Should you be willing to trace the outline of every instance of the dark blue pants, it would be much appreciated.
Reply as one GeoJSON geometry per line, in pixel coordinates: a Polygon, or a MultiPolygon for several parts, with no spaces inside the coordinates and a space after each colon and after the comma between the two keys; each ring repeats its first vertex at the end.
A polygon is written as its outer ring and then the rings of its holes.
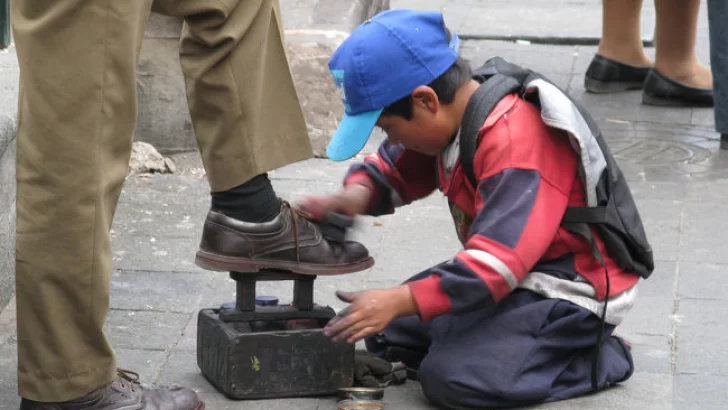
{"type": "MultiPolygon", "coordinates": [[[[382,333],[366,339],[367,349],[388,361],[401,361],[412,367],[419,367],[418,376],[425,396],[436,405],[451,409],[513,407],[572,398],[592,391],[591,373],[600,319],[589,311],[565,300],[549,299],[527,290],[518,289],[502,301],[495,310],[479,310],[460,316],[445,315],[425,323],[415,316],[396,319],[382,333]]],[[[599,357],[598,380],[601,389],[626,380],[632,375],[634,368],[630,351],[619,338],[611,336],[614,326],[605,325],[599,357]]],[[[423,272],[409,280],[427,276],[423,272]]]]}

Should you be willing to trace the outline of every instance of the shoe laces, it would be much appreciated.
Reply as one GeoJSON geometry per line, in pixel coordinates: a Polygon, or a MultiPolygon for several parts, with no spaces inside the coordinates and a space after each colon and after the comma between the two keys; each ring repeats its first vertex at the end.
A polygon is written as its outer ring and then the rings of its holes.
{"type": "Polygon", "coordinates": [[[296,250],[296,255],[297,261],[300,265],[300,257],[299,234],[299,228],[298,221],[299,217],[304,219],[305,223],[307,223],[307,214],[291,206],[290,203],[284,200],[280,200],[290,211],[292,215],[292,219],[295,233],[294,237],[296,250]]]}
{"type": "Polygon", "coordinates": [[[126,385],[123,381],[127,381],[131,391],[135,391],[134,386],[140,384],[139,380],[140,378],[139,374],[135,372],[121,368],[117,368],[117,374],[121,380],[120,385],[123,389],[126,385]]]}

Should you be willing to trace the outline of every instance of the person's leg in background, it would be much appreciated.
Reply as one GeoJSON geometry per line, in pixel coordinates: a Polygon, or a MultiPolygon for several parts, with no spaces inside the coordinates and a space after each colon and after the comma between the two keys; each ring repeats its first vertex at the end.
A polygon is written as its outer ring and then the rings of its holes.
{"type": "MultiPolygon", "coordinates": [[[[102,2],[75,0],[56,2],[24,0],[11,2],[11,17],[20,70],[20,86],[17,143],[17,221],[16,288],[18,340],[18,385],[22,409],[68,408],[45,403],[77,400],[71,408],[137,409],[142,407],[142,389],[135,389],[129,379],[118,377],[114,354],[103,330],[109,306],[111,271],[110,229],[123,182],[127,172],[136,118],[136,66],[144,30],[152,0],[102,2]]],[[[204,409],[192,391],[177,389],[153,392],[146,400],[152,405],[177,402],[175,409],[204,409]]]]}
{"type": "Polygon", "coordinates": [[[320,274],[348,273],[363,270],[373,263],[365,247],[357,243],[332,243],[323,238],[318,227],[301,217],[286,203],[281,204],[266,173],[271,170],[313,157],[312,149],[287,58],[278,0],[232,0],[216,2],[197,0],[156,0],[154,11],[185,19],[180,47],[180,60],[185,77],[189,107],[197,140],[212,192],[212,209],[205,224],[196,263],[206,269],[227,271],[254,272],[262,268],[291,270],[299,273],[320,274]]]}
{"type": "Polygon", "coordinates": [[[712,87],[712,77],[710,68],[700,63],[696,53],[697,28],[700,0],[655,0],[656,21],[655,40],[656,51],[655,60],[655,69],[668,78],[688,86],[708,89],[712,87]]]}
{"type": "Polygon", "coordinates": [[[728,23],[728,3],[724,0],[708,0],[708,10],[710,45],[710,55],[711,68],[713,76],[713,87],[715,103],[714,107],[715,127],[716,131],[721,134],[721,149],[728,149],[728,23]]]}
{"type": "Polygon", "coordinates": [[[588,91],[598,93],[615,92],[643,88],[643,103],[655,105],[706,106],[712,105],[712,77],[709,68],[699,63],[695,50],[700,0],[655,0],[656,18],[655,43],[656,49],[654,68],[642,45],[640,23],[642,0],[604,0],[602,36],[597,53],[587,71],[585,78],[585,87],[588,91]]]}
{"type": "Polygon", "coordinates": [[[626,64],[633,66],[650,67],[654,64],[643,48],[641,33],[641,11],[643,4],[643,0],[603,0],[602,5],[602,36],[599,43],[597,55],[626,64]]]}

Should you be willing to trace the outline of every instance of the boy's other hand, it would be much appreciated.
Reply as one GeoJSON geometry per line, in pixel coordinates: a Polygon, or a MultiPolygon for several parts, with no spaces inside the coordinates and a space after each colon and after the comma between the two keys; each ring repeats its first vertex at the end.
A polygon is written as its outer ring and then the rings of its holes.
{"type": "Polygon", "coordinates": [[[330,195],[304,198],[298,206],[301,210],[311,215],[314,220],[321,220],[328,212],[340,213],[350,216],[354,216],[363,214],[367,211],[371,197],[371,193],[370,189],[363,185],[355,184],[350,184],[338,193],[330,195]]]}
{"type": "Polygon", "coordinates": [[[348,343],[352,344],[366,337],[379,333],[395,318],[417,314],[417,308],[408,285],[402,285],[397,287],[385,289],[377,289],[358,292],[349,292],[337,291],[336,295],[341,300],[351,304],[330,320],[322,332],[336,342],[344,340],[348,343]]]}

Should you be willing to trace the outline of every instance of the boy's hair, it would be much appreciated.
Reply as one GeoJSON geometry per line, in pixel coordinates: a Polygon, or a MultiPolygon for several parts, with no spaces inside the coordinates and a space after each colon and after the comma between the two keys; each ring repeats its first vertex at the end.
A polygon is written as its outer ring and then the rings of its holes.
{"type": "MultiPolygon", "coordinates": [[[[470,81],[472,76],[472,71],[467,61],[459,56],[455,63],[451,66],[440,76],[428,85],[436,94],[441,103],[446,105],[452,103],[458,89],[463,85],[470,81]]],[[[412,95],[410,94],[386,107],[382,110],[382,115],[392,115],[402,117],[407,120],[411,120],[413,116],[412,95]]]]}

